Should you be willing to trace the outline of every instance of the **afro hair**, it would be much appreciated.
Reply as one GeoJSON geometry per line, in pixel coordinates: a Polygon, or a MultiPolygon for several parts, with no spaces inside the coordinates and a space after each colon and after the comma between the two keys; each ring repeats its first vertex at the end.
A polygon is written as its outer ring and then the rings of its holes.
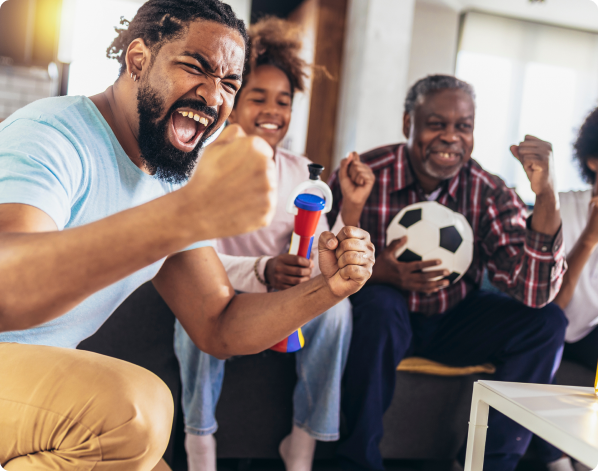
{"type": "Polygon", "coordinates": [[[306,86],[308,64],[300,56],[302,45],[302,29],[294,23],[275,17],[270,16],[262,19],[250,26],[248,32],[250,44],[250,54],[244,73],[244,82],[251,71],[262,65],[272,65],[283,71],[289,80],[291,87],[291,97],[297,91],[301,92],[305,90],[306,86]]]}
{"type": "Polygon", "coordinates": [[[574,145],[574,157],[577,161],[581,172],[582,177],[587,183],[594,184],[596,180],[596,173],[588,167],[587,162],[589,158],[598,158],[598,108],[595,108],[589,115],[584,122],[579,131],[577,139],[574,145]]]}

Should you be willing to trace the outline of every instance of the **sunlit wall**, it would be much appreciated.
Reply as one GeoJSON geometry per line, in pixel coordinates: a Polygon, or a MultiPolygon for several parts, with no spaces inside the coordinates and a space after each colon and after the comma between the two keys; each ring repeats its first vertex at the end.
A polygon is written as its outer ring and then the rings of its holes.
{"type": "Polygon", "coordinates": [[[70,34],[69,50],[60,49],[62,54],[68,55],[71,63],[69,72],[68,95],[93,95],[103,91],[117,79],[119,67],[118,61],[106,58],[106,50],[116,36],[114,29],[118,24],[122,15],[129,20],[133,18],[141,3],[124,0],[73,0],[65,4],[65,9],[70,7],[70,11],[65,11],[64,15],[70,15],[69,21],[62,23],[70,25],[71,31],[63,34],[70,34]]]}

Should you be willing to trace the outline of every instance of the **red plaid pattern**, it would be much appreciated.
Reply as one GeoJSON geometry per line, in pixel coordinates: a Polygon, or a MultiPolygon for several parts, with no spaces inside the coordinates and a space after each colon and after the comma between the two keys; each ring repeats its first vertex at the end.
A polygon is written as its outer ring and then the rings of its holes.
{"type": "MultiPolygon", "coordinates": [[[[531,231],[526,207],[514,190],[508,188],[500,178],[485,171],[472,159],[451,179],[444,182],[436,201],[464,215],[472,227],[475,241],[473,261],[467,273],[456,283],[431,295],[415,292],[404,292],[410,310],[428,315],[443,313],[463,300],[469,292],[481,286],[484,267],[488,270],[490,281],[502,291],[531,307],[541,307],[551,301],[558,292],[566,266],[561,229],[554,237],[531,231]]],[[[376,176],[376,181],[362,213],[360,221],[361,227],[369,232],[378,254],[386,247],[386,230],[393,217],[406,206],[428,199],[414,177],[403,144],[396,144],[375,149],[362,155],[361,160],[369,165],[376,176]]],[[[340,210],[342,199],[337,170],[330,178],[329,184],[333,192],[334,204],[332,211],[328,215],[329,221],[334,222],[340,210]]]]}

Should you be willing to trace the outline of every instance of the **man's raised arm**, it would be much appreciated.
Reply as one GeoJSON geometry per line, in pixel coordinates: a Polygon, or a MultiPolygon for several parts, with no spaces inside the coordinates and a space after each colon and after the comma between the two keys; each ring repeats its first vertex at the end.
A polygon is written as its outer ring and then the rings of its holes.
{"type": "Polygon", "coordinates": [[[239,127],[231,126],[204,153],[194,175],[184,188],[135,208],[124,211],[90,224],[57,232],[54,221],[40,209],[21,204],[0,204],[0,331],[23,330],[51,320],[67,312],[95,292],[197,241],[235,235],[257,229],[268,224],[272,217],[276,195],[275,169],[270,146],[257,137],[246,137],[239,127]]]}

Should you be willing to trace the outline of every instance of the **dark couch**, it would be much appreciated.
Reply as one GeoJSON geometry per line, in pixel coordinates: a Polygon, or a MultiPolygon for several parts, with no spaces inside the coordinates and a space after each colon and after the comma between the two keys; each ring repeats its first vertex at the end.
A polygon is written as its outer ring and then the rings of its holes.
{"type": "MultiPolygon", "coordinates": [[[[217,433],[218,458],[278,458],[277,446],[290,429],[292,412],[292,394],[295,380],[294,355],[268,351],[257,355],[233,358],[227,362],[222,395],[216,414],[220,427],[217,433]]],[[[451,461],[466,438],[472,383],[483,376],[441,377],[397,372],[397,386],[392,404],[385,416],[385,435],[381,445],[383,456],[388,459],[451,461]]],[[[180,384],[178,364],[173,349],[173,334],[174,316],[149,282],[141,287],[125,301],[95,335],[80,344],[79,348],[119,358],[145,367],[162,378],[172,391],[178,413],[173,425],[173,434],[164,458],[169,464],[185,462],[180,404],[180,384]]],[[[593,385],[594,372],[564,361],[556,377],[559,384],[593,385]]],[[[319,443],[315,458],[329,458],[334,455],[335,443],[319,443]]]]}

